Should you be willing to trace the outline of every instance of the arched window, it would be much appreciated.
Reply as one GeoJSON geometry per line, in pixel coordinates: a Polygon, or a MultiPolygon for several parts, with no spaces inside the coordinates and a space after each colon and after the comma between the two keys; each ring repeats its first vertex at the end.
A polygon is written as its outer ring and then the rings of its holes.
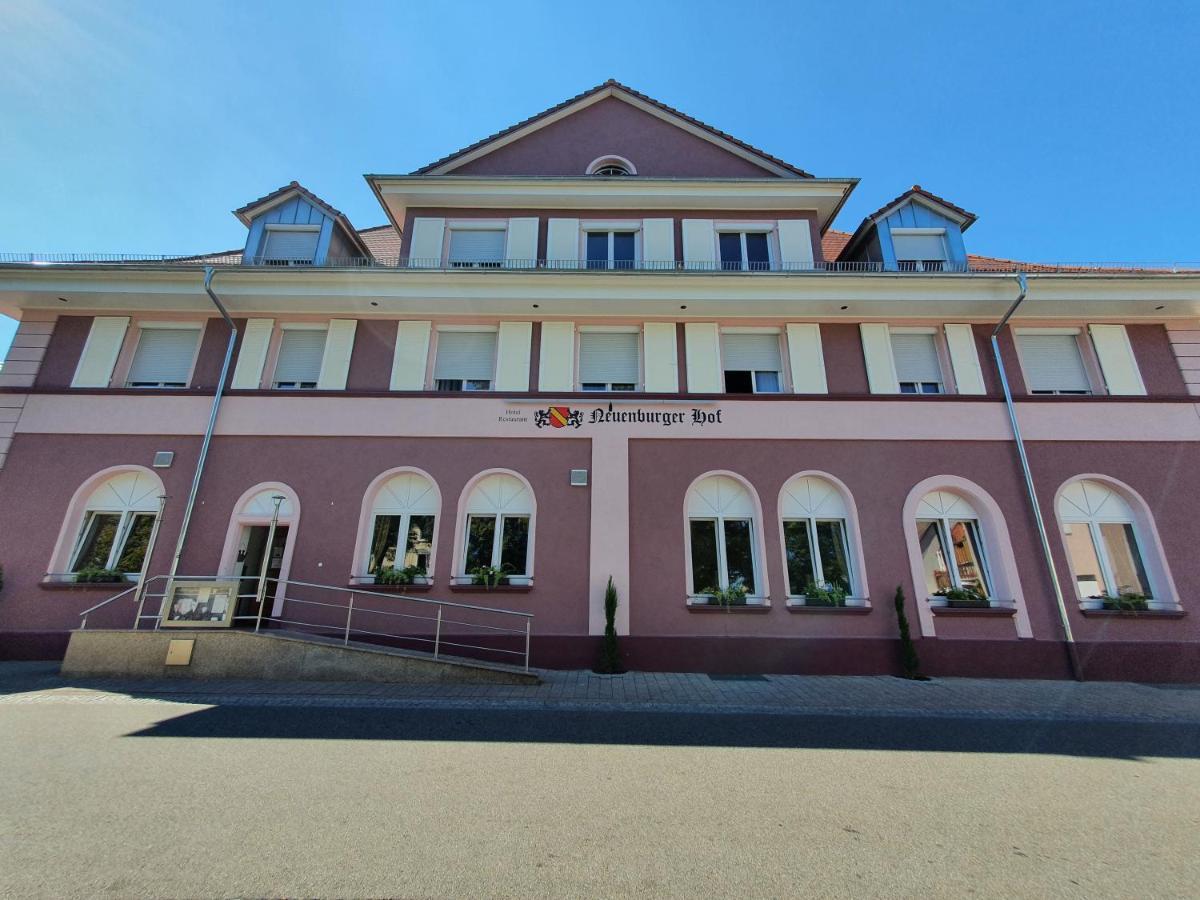
{"type": "Polygon", "coordinates": [[[74,529],[73,541],[67,560],[67,572],[77,574],[85,570],[104,570],[125,575],[140,573],[146,560],[145,556],[160,506],[159,498],[163,493],[162,483],[153,473],[140,469],[126,469],[104,476],[90,490],[80,504],[72,503],[72,517],[78,516],[79,525],[74,529]]]}
{"type": "Polygon", "coordinates": [[[392,569],[411,569],[415,575],[426,576],[432,574],[432,560],[436,529],[436,520],[440,510],[440,496],[434,483],[424,474],[409,469],[388,475],[368,496],[373,495],[369,521],[370,536],[365,548],[362,571],[373,578],[381,571],[392,569]]]}
{"type": "Polygon", "coordinates": [[[745,484],[730,475],[714,474],[702,478],[693,484],[687,494],[685,509],[687,524],[686,538],[689,561],[688,595],[699,596],[741,586],[752,597],[762,597],[766,595],[759,563],[758,538],[755,522],[758,517],[758,508],[753,496],[745,484]]]}
{"type": "Polygon", "coordinates": [[[586,175],[607,176],[625,176],[636,175],[636,168],[628,159],[615,155],[606,155],[593,160],[585,170],[586,175]]]}
{"type": "Polygon", "coordinates": [[[510,583],[526,583],[531,576],[532,523],[535,507],[532,490],[524,480],[508,472],[493,472],[483,476],[470,487],[464,506],[462,567],[459,576],[470,576],[484,568],[499,569],[510,583]]]}
{"type": "Polygon", "coordinates": [[[1144,560],[1143,546],[1135,512],[1129,501],[1114,487],[1093,479],[1080,479],[1067,484],[1059,493],[1057,507],[1065,544],[1079,599],[1116,599],[1123,596],[1151,600],[1154,593],[1144,560]]]}
{"type": "Polygon", "coordinates": [[[780,496],[780,511],[789,597],[803,597],[817,590],[841,592],[847,596],[863,593],[851,555],[851,528],[849,507],[843,491],[831,481],[817,475],[800,475],[785,484],[780,496]]]}
{"type": "Polygon", "coordinates": [[[935,490],[924,495],[917,506],[915,528],[924,572],[926,592],[931,596],[944,595],[948,592],[965,592],[986,600],[992,596],[992,584],[980,529],[979,515],[969,500],[960,494],[946,490],[935,490]]]}

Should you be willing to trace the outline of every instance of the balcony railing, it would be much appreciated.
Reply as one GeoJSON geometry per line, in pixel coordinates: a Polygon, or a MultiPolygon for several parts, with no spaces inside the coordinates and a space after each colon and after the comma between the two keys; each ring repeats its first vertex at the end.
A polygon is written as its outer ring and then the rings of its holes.
{"type": "Polygon", "coordinates": [[[317,265],[309,260],[256,257],[246,258],[239,252],[208,255],[93,253],[8,253],[0,253],[0,266],[176,267],[195,268],[206,266],[281,269],[344,269],[411,270],[454,272],[573,272],[590,274],[707,273],[722,275],[864,274],[875,273],[916,275],[1024,273],[1073,274],[1200,274],[1200,263],[1156,262],[1030,263],[997,259],[973,259],[965,263],[943,262],[937,266],[901,264],[899,268],[871,261],[819,261],[808,263],[752,263],[747,266],[719,261],[642,260],[612,263],[578,259],[528,259],[453,261],[436,258],[386,256],[366,257],[330,257],[317,265]]]}

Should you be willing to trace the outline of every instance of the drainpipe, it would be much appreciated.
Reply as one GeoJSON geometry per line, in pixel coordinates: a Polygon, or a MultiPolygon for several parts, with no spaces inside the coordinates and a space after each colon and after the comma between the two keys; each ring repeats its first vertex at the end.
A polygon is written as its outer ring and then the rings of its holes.
{"type": "Polygon", "coordinates": [[[210,287],[215,272],[211,266],[206,266],[203,288],[230,328],[229,337],[219,380],[215,392],[208,422],[201,446],[193,478],[184,510],[184,514],[166,589],[168,593],[176,575],[185,543],[194,507],[216,423],[237,336],[236,328],[224,305],[210,287]]]}
{"type": "Polygon", "coordinates": [[[1065,600],[1053,557],[1048,533],[1037,497],[1031,470],[1019,424],[1005,367],[999,345],[998,336],[1011,317],[1027,296],[1027,282],[1025,274],[1018,272],[1017,277],[1020,290],[1017,297],[991,333],[991,345],[1000,380],[1030,503],[1033,511],[1045,560],[1054,591],[1072,675],[1078,682],[1083,680],[1082,669],[1068,614],[1065,600]]]}

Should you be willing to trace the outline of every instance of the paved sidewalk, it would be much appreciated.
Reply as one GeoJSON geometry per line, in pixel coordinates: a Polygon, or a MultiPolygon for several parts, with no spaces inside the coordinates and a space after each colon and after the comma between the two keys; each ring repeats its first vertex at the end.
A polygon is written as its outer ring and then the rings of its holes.
{"type": "Polygon", "coordinates": [[[0,704],[29,703],[173,702],[249,706],[309,706],[359,708],[456,708],[543,709],[663,712],[801,714],[1141,722],[1200,723],[1200,686],[1027,680],[947,679],[916,682],[891,677],[739,676],[636,672],[606,677],[585,671],[540,671],[540,685],[411,685],[327,682],[167,679],[61,678],[52,663],[0,663],[0,704]]]}

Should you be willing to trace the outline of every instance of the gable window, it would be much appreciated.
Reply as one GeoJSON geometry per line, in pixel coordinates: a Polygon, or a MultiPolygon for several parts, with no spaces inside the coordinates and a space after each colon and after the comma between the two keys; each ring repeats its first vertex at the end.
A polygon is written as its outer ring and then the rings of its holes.
{"type": "Polygon", "coordinates": [[[1113,489],[1095,480],[1079,480],[1066,487],[1059,496],[1058,510],[1063,529],[1064,541],[1080,598],[1114,598],[1131,594],[1150,599],[1152,594],[1144,563],[1133,510],[1128,502],[1113,489]]]}
{"type": "Polygon", "coordinates": [[[481,229],[477,228],[451,228],[450,235],[448,257],[449,266],[453,268],[499,268],[504,260],[506,231],[502,228],[481,229]]]}
{"type": "Polygon", "coordinates": [[[281,329],[278,353],[272,385],[277,390],[300,390],[315,389],[319,380],[328,331],[326,326],[315,327],[286,326],[281,329]]]}
{"type": "Polygon", "coordinates": [[[932,272],[942,272],[948,257],[944,229],[911,229],[891,228],[891,237],[899,271],[932,272]]]}
{"type": "Polygon", "coordinates": [[[162,485],[145,473],[126,471],[108,478],[95,488],[85,503],[82,521],[69,558],[68,571],[74,574],[86,569],[101,568],[132,575],[142,571],[146,552],[158,513],[162,485]]]}
{"type": "Polygon", "coordinates": [[[935,334],[931,331],[890,329],[890,339],[900,392],[906,394],[939,394],[945,391],[935,334]]]}
{"type": "Polygon", "coordinates": [[[721,336],[725,389],[726,393],[779,393],[782,388],[782,367],[779,333],[755,333],[723,332],[721,336]]]}
{"type": "Polygon", "coordinates": [[[496,365],[497,332],[493,330],[485,331],[465,331],[439,330],[437,334],[436,357],[434,371],[435,388],[439,391],[491,391],[496,365]]]}
{"type": "Polygon", "coordinates": [[[637,231],[628,230],[616,231],[597,231],[589,230],[585,233],[587,269],[631,269],[635,268],[637,231]]]}
{"type": "Polygon", "coordinates": [[[721,265],[722,270],[764,271],[771,268],[769,232],[761,230],[751,231],[721,231],[718,236],[721,265]]]}
{"type": "Polygon", "coordinates": [[[294,226],[266,225],[262,253],[262,264],[273,266],[310,266],[314,263],[321,229],[317,226],[294,226]]]}
{"type": "Polygon", "coordinates": [[[1087,395],[1093,393],[1092,384],[1082,355],[1078,328],[1069,330],[1015,331],[1015,340],[1028,389],[1033,394],[1087,395]]]}
{"type": "Polygon", "coordinates": [[[804,476],[792,479],[784,488],[781,497],[781,512],[789,596],[798,597],[806,595],[812,587],[825,590],[837,589],[849,595],[853,592],[849,551],[846,504],[840,492],[825,479],[814,476],[804,476]]]}
{"type": "Polygon", "coordinates": [[[483,477],[475,484],[467,500],[463,540],[462,577],[469,577],[482,568],[497,568],[509,579],[528,579],[532,574],[530,569],[532,522],[534,508],[532,492],[522,480],[510,474],[498,472],[483,477]]]}
{"type": "Polygon", "coordinates": [[[157,327],[143,326],[140,331],[135,352],[126,381],[126,387],[148,388],[184,388],[188,384],[201,334],[200,327],[157,327]]]}
{"type": "Polygon", "coordinates": [[[630,161],[620,156],[610,155],[597,158],[585,169],[585,174],[606,177],[615,177],[636,175],[636,170],[630,161]]]}
{"type": "Polygon", "coordinates": [[[972,592],[982,599],[990,598],[991,592],[978,515],[966,498],[955,493],[938,490],[925,495],[918,504],[915,533],[924,571],[926,592],[931,597],[951,590],[972,592]]]}
{"type": "Polygon", "coordinates": [[[416,568],[421,576],[428,577],[432,572],[431,563],[435,537],[435,528],[440,502],[436,488],[428,478],[416,472],[406,471],[395,475],[380,486],[372,507],[371,536],[367,549],[366,574],[373,577],[392,569],[416,568]]]}
{"type": "Polygon", "coordinates": [[[756,507],[748,489],[734,478],[724,475],[713,475],[700,480],[688,492],[686,503],[687,525],[687,546],[690,560],[688,592],[690,596],[708,595],[720,590],[741,587],[751,596],[759,596],[757,537],[755,527],[756,507]]]}
{"type": "Polygon", "coordinates": [[[584,391],[637,391],[640,379],[639,362],[640,341],[638,332],[581,331],[579,335],[579,375],[580,389],[584,391]]]}

